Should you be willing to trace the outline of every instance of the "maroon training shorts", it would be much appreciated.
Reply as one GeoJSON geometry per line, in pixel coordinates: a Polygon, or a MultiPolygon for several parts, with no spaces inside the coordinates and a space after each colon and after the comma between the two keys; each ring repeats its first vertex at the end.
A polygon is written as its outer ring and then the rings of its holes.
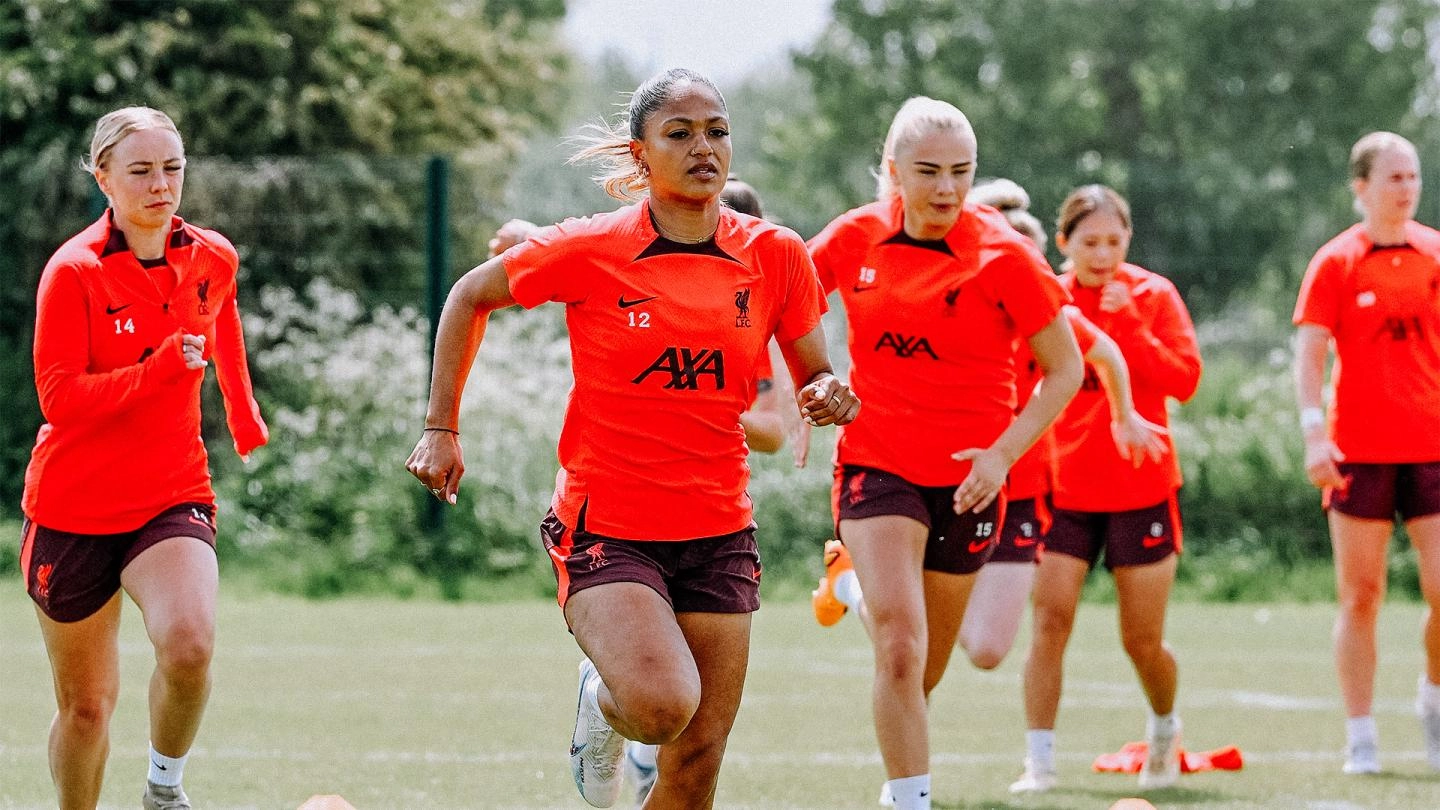
{"type": "Polygon", "coordinates": [[[562,609],[571,595],[592,586],[616,582],[633,582],[647,585],[662,596],[675,612],[748,613],[758,609],[761,569],[754,524],[738,532],[714,537],[676,541],[640,541],[611,538],[564,526],[552,510],[541,523],[540,534],[557,579],[558,601],[562,609]]]}
{"type": "Polygon", "coordinates": [[[1167,500],[1155,505],[1139,509],[1113,512],[1086,512],[1056,508],[1053,514],[1053,524],[1044,541],[1045,554],[1059,553],[1085,560],[1093,567],[1103,552],[1105,567],[1111,569],[1152,564],[1181,551],[1183,544],[1183,529],[1176,495],[1172,494],[1167,500]]]}
{"type": "Polygon", "coordinates": [[[1049,531],[1053,520],[1046,495],[1007,502],[1005,518],[995,549],[988,562],[1034,563],[1049,531]]]}
{"type": "Polygon", "coordinates": [[[991,556],[1006,507],[1002,493],[981,513],[955,514],[954,495],[958,485],[931,487],[918,486],[893,473],[868,467],[841,465],[836,470],[832,499],[837,528],[840,521],[882,516],[903,516],[917,521],[929,529],[923,566],[925,570],[956,574],[970,574],[978,571],[991,556]]]}
{"type": "Polygon", "coordinates": [[[112,534],[92,535],[63,532],[33,523],[27,518],[22,525],[21,570],[27,592],[48,618],[61,623],[76,622],[91,616],[108,602],[121,587],[121,572],[144,551],[164,540],[175,537],[193,537],[206,543],[213,549],[215,545],[214,506],[200,503],[183,503],[167,509],[134,531],[112,534]]]}
{"type": "Polygon", "coordinates": [[[1344,488],[1327,489],[1324,494],[1324,506],[1354,518],[1393,521],[1397,513],[1405,521],[1440,513],[1440,462],[1385,464],[1343,462],[1337,465],[1347,484],[1344,488]]]}

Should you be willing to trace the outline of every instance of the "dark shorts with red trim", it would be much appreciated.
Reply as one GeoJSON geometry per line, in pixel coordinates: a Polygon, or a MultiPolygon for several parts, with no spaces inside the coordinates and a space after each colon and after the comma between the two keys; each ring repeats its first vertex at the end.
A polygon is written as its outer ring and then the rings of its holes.
{"type": "Polygon", "coordinates": [[[563,608],[570,597],[582,590],[607,583],[628,582],[646,584],[666,600],[675,612],[748,613],[758,609],[761,566],[753,525],[735,533],[713,537],[676,541],[638,541],[612,538],[564,526],[551,510],[540,525],[541,537],[557,579],[559,605],[563,608]]]}
{"type": "Polygon", "coordinates": [[[27,518],[22,525],[21,570],[27,592],[45,615],[55,621],[65,623],[83,620],[102,608],[121,588],[121,572],[143,552],[164,540],[176,537],[191,537],[203,541],[213,549],[215,545],[214,506],[200,503],[182,503],[165,510],[136,530],[113,534],[93,535],[64,532],[36,524],[27,518]]]}
{"type": "Polygon", "coordinates": [[[1035,563],[1053,521],[1047,495],[1007,502],[1004,522],[994,551],[988,562],[993,563],[1035,563]]]}
{"type": "Polygon", "coordinates": [[[1405,521],[1440,513],[1440,462],[1416,463],[1359,463],[1343,462],[1337,465],[1347,483],[1344,488],[1331,488],[1324,491],[1323,502],[1325,507],[1355,518],[1392,521],[1397,515],[1405,521]]]}
{"type": "Polygon", "coordinates": [[[1133,510],[1110,512],[1087,512],[1057,508],[1053,510],[1053,524],[1044,541],[1045,554],[1059,553],[1085,560],[1092,566],[1103,556],[1106,568],[1111,569],[1152,564],[1181,551],[1183,544],[1183,530],[1177,496],[1173,493],[1168,499],[1156,505],[1133,510]]]}
{"type": "MultiPolygon", "coordinates": [[[[958,485],[927,487],[914,484],[896,474],[873,468],[851,465],[841,465],[836,468],[832,496],[832,506],[837,522],[881,516],[903,516],[919,522],[929,530],[923,565],[924,569],[944,573],[971,574],[979,570],[992,555],[1006,508],[1003,494],[979,513],[955,514],[954,495],[958,485]]],[[[837,537],[841,534],[837,524],[837,537]]]]}

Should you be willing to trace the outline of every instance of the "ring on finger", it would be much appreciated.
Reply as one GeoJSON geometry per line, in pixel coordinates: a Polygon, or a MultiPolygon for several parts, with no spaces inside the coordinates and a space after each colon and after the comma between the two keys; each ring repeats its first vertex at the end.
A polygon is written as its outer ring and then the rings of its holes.
{"type": "Polygon", "coordinates": [[[443,490],[439,488],[430,488],[429,492],[430,491],[432,495],[439,496],[442,494],[443,490]]]}

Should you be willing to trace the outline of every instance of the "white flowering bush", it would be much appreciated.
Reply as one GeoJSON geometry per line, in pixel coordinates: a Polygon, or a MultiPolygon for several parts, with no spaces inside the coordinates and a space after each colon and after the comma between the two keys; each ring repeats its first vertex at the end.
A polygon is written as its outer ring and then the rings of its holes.
{"type": "Polygon", "coordinates": [[[468,467],[457,508],[441,508],[402,467],[422,428],[430,370],[426,320],[411,308],[395,310],[383,305],[366,312],[355,294],[318,279],[301,294],[285,288],[267,288],[245,322],[257,395],[271,430],[270,442],[244,467],[235,460],[222,429],[213,448],[224,551],[238,561],[259,564],[280,587],[318,594],[354,589],[379,589],[409,593],[433,581],[448,595],[459,595],[472,579],[535,571],[538,555],[537,525],[549,501],[561,404],[569,384],[568,355],[556,317],[495,314],[467,393],[461,426],[468,467]],[[433,523],[434,511],[444,514],[441,526],[433,523]]]}

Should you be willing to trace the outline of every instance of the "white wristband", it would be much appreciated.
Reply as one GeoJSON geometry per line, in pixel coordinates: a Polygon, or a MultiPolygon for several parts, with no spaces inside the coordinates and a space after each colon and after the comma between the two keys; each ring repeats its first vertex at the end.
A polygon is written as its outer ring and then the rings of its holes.
{"type": "Polygon", "coordinates": [[[1307,432],[1313,429],[1324,425],[1326,420],[1324,411],[1318,407],[1309,407],[1301,410],[1299,418],[1301,429],[1307,432]]]}

